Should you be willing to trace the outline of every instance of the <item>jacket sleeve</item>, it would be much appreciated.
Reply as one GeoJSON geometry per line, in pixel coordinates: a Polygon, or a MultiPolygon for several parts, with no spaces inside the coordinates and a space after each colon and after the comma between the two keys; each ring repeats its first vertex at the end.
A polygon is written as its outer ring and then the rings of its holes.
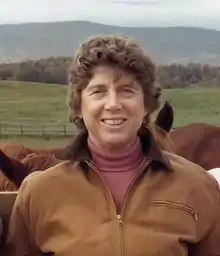
{"type": "Polygon", "coordinates": [[[0,255],[9,256],[35,256],[41,254],[38,254],[30,233],[29,219],[30,213],[30,206],[31,190],[27,189],[27,181],[25,181],[21,186],[15,201],[11,215],[7,232],[7,236],[1,250],[0,251],[0,255]]]}
{"type": "MultiPolygon", "coordinates": [[[[197,244],[196,249],[192,256],[220,256],[220,192],[218,189],[216,194],[215,192],[215,196],[213,196],[213,205],[215,206],[213,210],[213,218],[211,226],[209,230],[202,240],[197,244]]],[[[204,207],[208,207],[205,204],[204,207]]]]}

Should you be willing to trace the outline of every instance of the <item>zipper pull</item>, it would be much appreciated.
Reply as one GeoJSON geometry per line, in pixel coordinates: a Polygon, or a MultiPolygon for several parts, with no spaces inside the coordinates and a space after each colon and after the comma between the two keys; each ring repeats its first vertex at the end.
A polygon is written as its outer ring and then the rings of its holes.
{"type": "Polygon", "coordinates": [[[196,212],[194,212],[194,216],[196,221],[198,220],[198,216],[196,212]]]}
{"type": "Polygon", "coordinates": [[[123,222],[121,218],[121,215],[117,215],[117,217],[120,227],[123,223],[123,222]]]}

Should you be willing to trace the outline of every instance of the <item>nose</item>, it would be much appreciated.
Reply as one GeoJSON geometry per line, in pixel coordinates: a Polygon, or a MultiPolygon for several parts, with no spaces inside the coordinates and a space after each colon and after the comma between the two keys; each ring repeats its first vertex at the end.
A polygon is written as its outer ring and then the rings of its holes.
{"type": "Polygon", "coordinates": [[[117,93],[114,91],[109,93],[107,99],[106,97],[105,109],[111,111],[116,111],[120,110],[122,106],[120,97],[118,97],[117,93]]]}

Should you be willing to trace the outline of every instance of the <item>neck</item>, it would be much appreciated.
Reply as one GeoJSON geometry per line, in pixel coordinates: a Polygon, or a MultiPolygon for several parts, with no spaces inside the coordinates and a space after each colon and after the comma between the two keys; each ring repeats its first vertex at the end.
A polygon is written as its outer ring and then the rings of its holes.
{"type": "Polygon", "coordinates": [[[95,163],[99,170],[107,172],[108,171],[115,172],[119,172],[128,171],[133,169],[140,165],[143,160],[142,146],[139,137],[137,137],[129,147],[128,147],[122,151],[122,150],[115,152],[117,151],[103,149],[100,145],[96,143],[88,137],[88,146],[90,150],[94,163],[95,163]]]}

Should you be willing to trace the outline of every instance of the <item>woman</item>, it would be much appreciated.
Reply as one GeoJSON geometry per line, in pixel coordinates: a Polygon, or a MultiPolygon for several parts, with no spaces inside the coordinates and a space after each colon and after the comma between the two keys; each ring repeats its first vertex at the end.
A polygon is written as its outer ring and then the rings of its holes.
{"type": "Polygon", "coordinates": [[[104,256],[122,255],[129,256],[144,255],[165,256],[178,255],[209,256],[220,255],[220,203],[218,186],[206,172],[196,165],[176,155],[161,149],[155,138],[150,125],[150,116],[158,106],[159,97],[155,87],[155,66],[144,50],[140,48],[133,39],[120,36],[101,36],[88,39],[78,49],[70,70],[69,106],[71,119],[81,131],[76,139],[66,148],[55,155],[64,162],[43,172],[37,172],[26,178],[22,184],[12,213],[7,240],[1,255],[10,255],[17,256],[45,254],[50,255],[68,256],[72,255],[83,256],[87,255],[104,256]]]}

